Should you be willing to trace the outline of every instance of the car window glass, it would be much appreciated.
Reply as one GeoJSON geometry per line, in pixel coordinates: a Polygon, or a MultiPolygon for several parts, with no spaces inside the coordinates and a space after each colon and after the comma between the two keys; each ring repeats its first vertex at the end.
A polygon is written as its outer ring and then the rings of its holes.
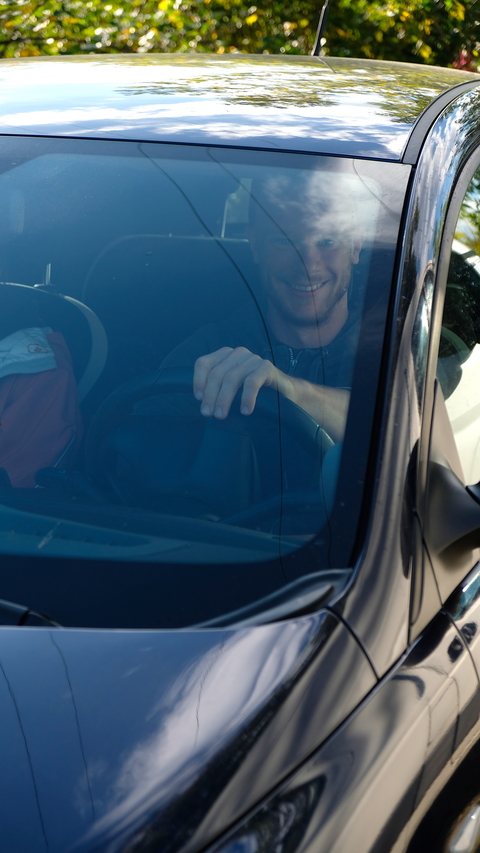
{"type": "Polygon", "coordinates": [[[0,552],[100,560],[216,566],[262,565],[253,582],[237,574],[223,580],[234,607],[295,577],[331,567],[332,531],[338,506],[342,507],[341,542],[346,566],[356,532],[359,490],[364,482],[398,230],[409,169],[397,164],[315,156],[192,146],[3,137],[0,141],[0,400],[0,552]],[[207,412],[208,394],[221,373],[221,387],[207,412]],[[199,360],[202,388],[192,387],[199,360]],[[301,562],[288,562],[296,552],[307,555],[301,562]]]}
{"type": "Polygon", "coordinates": [[[473,483],[480,479],[480,247],[480,170],[477,170],[471,181],[462,204],[456,227],[449,267],[442,321],[437,377],[443,392],[466,482],[473,483]]]}

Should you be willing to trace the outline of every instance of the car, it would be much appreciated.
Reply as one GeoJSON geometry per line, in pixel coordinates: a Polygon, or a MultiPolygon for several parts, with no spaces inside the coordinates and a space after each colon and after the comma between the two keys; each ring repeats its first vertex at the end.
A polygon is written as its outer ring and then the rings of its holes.
{"type": "Polygon", "coordinates": [[[480,834],[480,75],[448,69],[343,57],[149,54],[5,59],[0,66],[0,700],[0,839],[4,850],[59,853],[384,853],[475,853],[480,834]]]}

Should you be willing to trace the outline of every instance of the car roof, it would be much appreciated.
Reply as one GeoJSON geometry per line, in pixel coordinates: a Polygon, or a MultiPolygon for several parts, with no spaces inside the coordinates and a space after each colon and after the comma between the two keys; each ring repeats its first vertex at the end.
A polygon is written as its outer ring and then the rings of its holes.
{"type": "Polygon", "coordinates": [[[439,96],[456,86],[480,82],[480,75],[432,66],[327,57],[188,54],[154,54],[46,57],[1,60],[0,67],[0,134],[40,135],[156,141],[236,146],[299,151],[394,160],[400,160],[418,116],[439,96]]]}

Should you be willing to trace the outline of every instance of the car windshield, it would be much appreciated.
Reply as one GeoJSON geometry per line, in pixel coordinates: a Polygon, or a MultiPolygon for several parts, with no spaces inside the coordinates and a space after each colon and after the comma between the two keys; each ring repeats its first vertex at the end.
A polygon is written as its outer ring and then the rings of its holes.
{"type": "Polygon", "coordinates": [[[73,573],[90,594],[108,567],[107,589],[118,593],[118,578],[162,577],[164,624],[189,624],[239,607],[301,576],[349,566],[361,508],[398,233],[409,168],[400,164],[302,154],[154,143],[3,137],[0,141],[0,550],[8,558],[0,580],[0,597],[50,607],[37,576],[34,592],[22,572],[54,572],[67,600],[73,573]]]}

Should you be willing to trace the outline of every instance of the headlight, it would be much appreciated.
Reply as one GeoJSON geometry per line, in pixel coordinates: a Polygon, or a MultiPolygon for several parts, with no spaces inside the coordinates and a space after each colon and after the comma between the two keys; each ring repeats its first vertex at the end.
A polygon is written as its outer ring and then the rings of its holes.
{"type": "Polygon", "coordinates": [[[301,786],[276,795],[238,826],[226,837],[210,848],[209,853],[293,853],[298,847],[308,827],[311,816],[320,798],[327,778],[323,775],[301,786]]]}

